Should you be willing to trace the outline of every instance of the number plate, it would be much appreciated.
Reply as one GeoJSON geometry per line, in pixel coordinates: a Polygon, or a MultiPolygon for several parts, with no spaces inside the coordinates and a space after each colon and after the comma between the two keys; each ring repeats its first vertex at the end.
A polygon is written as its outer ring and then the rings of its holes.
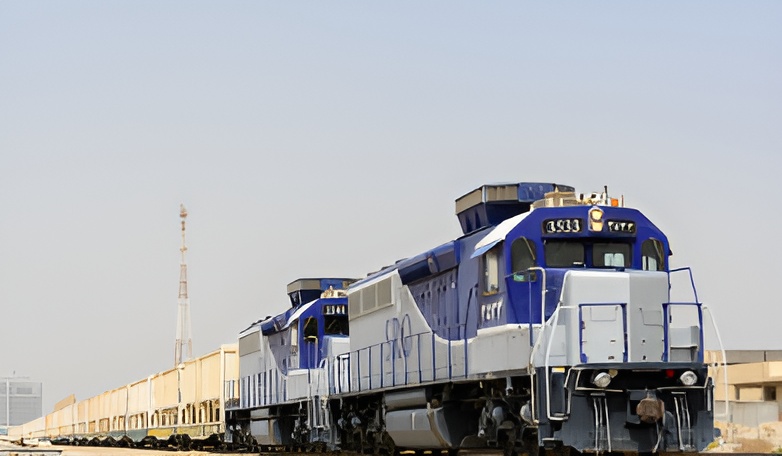
{"type": "Polygon", "coordinates": [[[636,231],[636,223],[632,221],[610,220],[606,222],[607,224],[609,232],[620,233],[627,233],[634,234],[636,231]]]}
{"type": "Polygon", "coordinates": [[[581,232],[583,223],[581,219],[577,218],[568,218],[564,219],[556,219],[546,220],[543,224],[543,232],[547,234],[566,233],[577,233],[581,232]]]}

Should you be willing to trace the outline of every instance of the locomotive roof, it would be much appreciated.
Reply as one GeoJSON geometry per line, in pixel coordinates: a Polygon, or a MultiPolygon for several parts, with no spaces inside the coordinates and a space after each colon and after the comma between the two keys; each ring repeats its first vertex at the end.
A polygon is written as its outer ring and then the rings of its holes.
{"type": "MultiPolygon", "coordinates": [[[[405,280],[405,274],[415,268],[434,268],[436,273],[457,265],[460,261],[459,254],[461,242],[469,238],[479,238],[470,257],[474,258],[484,253],[505,239],[510,232],[524,219],[542,211],[546,213],[553,210],[559,212],[588,211],[594,204],[579,203],[570,205],[533,207],[528,211],[505,219],[494,225],[490,225],[463,235],[453,240],[417,255],[399,260],[393,265],[385,267],[350,285],[349,289],[354,289],[398,269],[404,283],[415,279],[405,280]]],[[[597,205],[607,211],[614,210],[621,210],[635,213],[644,219],[646,224],[654,225],[641,212],[636,209],[625,207],[616,207],[603,204],[597,205]]]]}
{"type": "Polygon", "coordinates": [[[544,199],[547,194],[561,192],[575,192],[574,187],[553,183],[531,182],[520,182],[518,183],[506,183],[486,184],[457,198],[455,202],[455,210],[464,234],[475,232],[490,226],[496,226],[504,220],[519,214],[528,212],[534,202],[544,199]]]}

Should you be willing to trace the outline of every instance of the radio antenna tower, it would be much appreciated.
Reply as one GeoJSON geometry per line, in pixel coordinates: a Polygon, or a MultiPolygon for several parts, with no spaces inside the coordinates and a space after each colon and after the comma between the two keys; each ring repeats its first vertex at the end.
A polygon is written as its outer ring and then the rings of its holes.
{"type": "Polygon", "coordinates": [[[182,244],[180,249],[181,253],[179,290],[178,301],[178,312],[177,327],[175,347],[175,367],[187,360],[192,358],[192,343],[191,332],[190,305],[187,290],[187,266],[185,260],[185,253],[187,250],[185,243],[185,224],[187,212],[183,204],[180,204],[180,210],[181,224],[182,244]]]}

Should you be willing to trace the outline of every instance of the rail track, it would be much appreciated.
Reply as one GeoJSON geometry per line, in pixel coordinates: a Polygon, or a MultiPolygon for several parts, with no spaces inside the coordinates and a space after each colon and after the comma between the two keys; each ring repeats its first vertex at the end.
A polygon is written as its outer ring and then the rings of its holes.
{"type": "MultiPolygon", "coordinates": [[[[163,440],[167,444],[141,446],[137,445],[115,445],[111,448],[106,444],[97,444],[93,439],[86,442],[64,444],[55,441],[53,447],[22,446],[0,446],[0,456],[103,456],[107,454],[148,456],[162,454],[183,453],[187,452],[191,455],[198,452],[226,455],[255,454],[261,456],[362,456],[366,454],[346,451],[329,450],[318,447],[306,448],[302,447],[270,446],[264,445],[246,446],[235,444],[224,444],[214,446],[202,445],[197,448],[191,448],[177,447],[163,440]]],[[[462,450],[411,450],[396,452],[397,456],[503,456],[502,450],[480,449],[466,449],[462,450]]],[[[711,455],[721,452],[704,452],[702,453],[685,453],[690,456],[711,455]]],[[[758,453],[729,453],[736,456],[752,455],[758,453]]],[[[546,455],[557,455],[557,452],[546,452],[546,455]]],[[[670,453],[675,454],[683,455],[683,453],[670,453]]]]}

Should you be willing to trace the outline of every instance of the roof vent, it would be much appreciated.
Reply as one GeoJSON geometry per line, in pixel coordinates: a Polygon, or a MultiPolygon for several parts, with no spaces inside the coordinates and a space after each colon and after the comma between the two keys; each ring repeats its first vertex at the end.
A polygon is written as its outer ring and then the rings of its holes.
{"type": "Polygon", "coordinates": [[[464,235],[489,226],[494,226],[511,217],[529,211],[532,203],[543,198],[547,192],[575,192],[574,188],[569,186],[551,183],[509,183],[507,184],[490,184],[484,185],[462,196],[456,200],[456,214],[459,219],[464,235]]]}
{"type": "Polygon", "coordinates": [[[568,192],[560,191],[555,191],[553,192],[547,192],[543,198],[534,202],[531,208],[546,207],[554,207],[573,206],[582,204],[583,199],[577,198],[575,192],[567,191],[568,192]]]}

